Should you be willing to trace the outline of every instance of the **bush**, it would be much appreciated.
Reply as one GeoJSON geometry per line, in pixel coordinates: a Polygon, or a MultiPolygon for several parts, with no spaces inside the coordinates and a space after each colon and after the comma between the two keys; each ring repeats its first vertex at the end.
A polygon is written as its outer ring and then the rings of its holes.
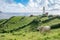
{"type": "Polygon", "coordinates": [[[49,15],[48,17],[53,17],[53,15],[49,15]]]}
{"type": "Polygon", "coordinates": [[[35,15],[30,15],[30,17],[33,17],[35,15]]]}
{"type": "Polygon", "coordinates": [[[55,16],[60,19],[60,16],[59,15],[55,16]]]}
{"type": "Polygon", "coordinates": [[[33,22],[35,23],[39,23],[39,20],[38,19],[34,19],[33,22]]]}
{"type": "Polygon", "coordinates": [[[45,23],[50,21],[56,18],[57,17],[52,17],[46,20],[42,21],[42,23],[45,23]]]}
{"type": "Polygon", "coordinates": [[[60,24],[55,24],[57,25],[52,25],[51,28],[52,29],[60,28],[60,24]]]}

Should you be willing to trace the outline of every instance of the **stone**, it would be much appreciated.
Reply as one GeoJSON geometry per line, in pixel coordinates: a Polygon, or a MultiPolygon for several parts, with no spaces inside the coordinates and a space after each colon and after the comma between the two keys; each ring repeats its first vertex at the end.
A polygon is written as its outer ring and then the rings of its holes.
{"type": "Polygon", "coordinates": [[[52,28],[49,26],[41,26],[36,29],[39,30],[41,32],[47,32],[52,28]]]}

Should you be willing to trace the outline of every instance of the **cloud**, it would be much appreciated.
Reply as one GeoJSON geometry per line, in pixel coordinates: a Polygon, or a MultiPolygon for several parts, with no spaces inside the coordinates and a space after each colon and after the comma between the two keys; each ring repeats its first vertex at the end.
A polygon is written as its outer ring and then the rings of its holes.
{"type": "Polygon", "coordinates": [[[29,12],[31,14],[13,14],[9,13],[11,14],[7,13],[8,14],[3,13],[5,14],[0,14],[0,18],[8,18],[14,15],[17,15],[15,16],[20,15],[27,15],[34,14],[32,15],[37,15],[42,14],[42,12],[43,9],[42,9],[44,5],[46,9],[45,8],[46,12],[49,12],[49,14],[53,14],[58,15],[56,14],[60,15],[60,0],[30,0],[26,6],[21,3],[16,4],[13,0],[0,0],[0,11],[7,12],[15,12],[15,13],[19,12],[19,13],[23,12],[28,13],[29,12]],[[36,13],[35,14],[35,12],[36,12],[36,13]]]}
{"type": "Polygon", "coordinates": [[[14,3],[9,4],[11,3],[6,3],[5,1],[7,0],[0,0],[0,6],[1,4],[0,9],[4,12],[16,12],[23,11],[24,8],[23,7],[25,6],[20,3],[17,4],[13,2],[14,3]]]}
{"type": "Polygon", "coordinates": [[[6,12],[38,12],[42,11],[42,7],[45,6],[46,10],[48,10],[59,9],[60,7],[60,1],[58,0],[53,1],[55,0],[30,0],[26,6],[21,3],[16,4],[13,0],[0,0],[0,4],[1,6],[0,7],[1,11],[6,12]],[[54,3],[55,1],[55,5],[54,3]],[[53,4],[54,4],[54,5],[53,6],[53,4]]]}
{"type": "MultiPolygon", "coordinates": [[[[39,9],[37,3],[35,3],[31,0],[30,1],[27,6],[22,5],[24,4],[19,3],[17,4],[12,1],[12,3],[8,3],[4,2],[7,0],[0,0],[0,5],[1,5],[0,9],[4,12],[39,12],[42,8],[39,7],[39,9]],[[36,9],[36,7],[37,7],[37,8],[36,9]]],[[[9,2],[9,1],[8,0],[8,2],[9,2]]]]}

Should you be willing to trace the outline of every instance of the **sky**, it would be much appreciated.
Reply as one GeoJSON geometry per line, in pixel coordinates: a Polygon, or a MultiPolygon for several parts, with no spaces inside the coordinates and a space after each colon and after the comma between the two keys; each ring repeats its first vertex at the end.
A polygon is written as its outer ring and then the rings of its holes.
{"type": "Polygon", "coordinates": [[[14,0],[14,2],[24,4],[22,5],[27,5],[29,1],[30,0],[14,0]]]}
{"type": "Polygon", "coordinates": [[[0,20],[1,18],[8,18],[12,16],[15,15],[15,16],[19,16],[19,15],[27,15],[27,16],[31,14],[33,14],[33,15],[39,15],[39,14],[42,14],[42,11],[43,11],[43,6],[45,7],[46,12],[49,12],[49,14],[57,15],[57,14],[60,15],[60,0],[0,0],[0,11],[4,12],[4,13],[0,13],[0,20]],[[30,13],[30,14],[25,14],[25,13],[30,13]],[[17,13],[17,14],[14,14],[14,13],[17,13]],[[6,12],[8,12],[7,14],[6,12]],[[24,14],[21,13],[24,13],[24,14]],[[39,12],[37,13],[37,12],[39,12]],[[38,14],[38,13],[40,13],[38,14]],[[19,13],[19,14],[18,13],[19,13]]]}
{"type": "MultiPolygon", "coordinates": [[[[31,0],[0,0],[0,7],[1,5],[0,9],[5,12],[24,12],[29,11],[33,9],[29,6],[28,8],[29,1],[31,0]],[[29,9],[30,10],[28,10],[28,9],[29,9]]],[[[32,7],[34,4],[33,5],[30,4],[32,7]]]]}
{"type": "Polygon", "coordinates": [[[7,12],[38,12],[42,11],[43,6],[45,6],[46,10],[49,11],[47,10],[51,11],[53,10],[54,12],[55,10],[58,11],[59,10],[60,12],[60,0],[0,0],[0,11],[7,12]]]}

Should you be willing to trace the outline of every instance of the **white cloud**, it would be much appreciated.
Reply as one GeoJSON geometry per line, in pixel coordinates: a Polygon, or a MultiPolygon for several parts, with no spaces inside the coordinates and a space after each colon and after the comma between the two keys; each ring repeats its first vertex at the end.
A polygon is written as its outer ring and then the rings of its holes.
{"type": "Polygon", "coordinates": [[[37,3],[35,3],[31,0],[27,6],[25,6],[22,4],[21,3],[17,4],[15,3],[9,4],[3,1],[6,1],[4,0],[0,0],[0,5],[1,5],[0,9],[4,12],[38,12],[43,8],[38,9],[40,8],[35,8],[38,7],[37,3]]]}
{"type": "MultiPolygon", "coordinates": [[[[36,2],[33,1],[33,0],[30,0],[27,6],[24,6],[23,4],[19,3],[17,4],[13,2],[13,0],[9,0],[12,1],[11,3],[7,3],[5,2],[6,0],[0,0],[0,11],[3,11],[3,12],[15,12],[16,13],[16,12],[32,12],[32,13],[29,14],[38,15],[42,13],[42,7],[43,7],[43,4],[42,3],[44,3],[45,8],[46,7],[46,10],[53,10],[53,9],[59,9],[59,11],[57,10],[57,11],[46,11],[49,12],[49,14],[54,14],[57,15],[57,14],[60,15],[60,0],[55,0],[55,5],[51,5],[51,3],[54,3],[54,1],[53,0],[50,0],[51,2],[49,2],[48,0],[45,0],[45,3],[41,1],[44,1],[44,0],[35,0],[36,2]],[[51,5],[51,7],[48,6],[49,3],[51,5]],[[38,13],[33,13],[33,12],[38,12],[38,13]],[[39,12],[41,12],[39,13],[39,12]]],[[[9,18],[10,16],[13,16],[14,14],[10,15],[9,14],[0,14],[0,18],[9,18]],[[4,16],[4,17],[3,17],[4,16]]],[[[27,15],[27,14],[24,14],[24,15],[27,15]]],[[[22,15],[22,14],[19,14],[22,15]]]]}
{"type": "MultiPolygon", "coordinates": [[[[49,8],[48,5],[49,4],[51,3],[47,0],[44,1],[46,2],[45,3],[41,2],[45,0],[36,0],[35,1],[37,2],[35,2],[32,0],[30,0],[27,6],[25,6],[22,4],[21,3],[17,4],[12,1],[14,0],[10,0],[13,2],[10,4],[5,2],[5,0],[0,0],[0,10],[2,10],[4,12],[40,12],[42,9],[44,3],[45,8],[46,6],[46,10],[50,10],[55,8],[58,9],[60,8],[60,4],[59,6],[60,2],[59,4],[60,1],[58,0],[59,1],[56,0],[56,5],[52,6],[49,8]],[[42,3],[43,3],[42,5],[41,3],[42,3]]],[[[54,4],[53,0],[50,0],[52,4],[53,2],[54,4]]]]}
{"type": "Polygon", "coordinates": [[[4,2],[6,0],[0,0],[0,9],[4,12],[16,12],[23,11],[24,8],[23,7],[25,6],[20,3],[19,4],[13,3],[11,4],[4,2]]]}

